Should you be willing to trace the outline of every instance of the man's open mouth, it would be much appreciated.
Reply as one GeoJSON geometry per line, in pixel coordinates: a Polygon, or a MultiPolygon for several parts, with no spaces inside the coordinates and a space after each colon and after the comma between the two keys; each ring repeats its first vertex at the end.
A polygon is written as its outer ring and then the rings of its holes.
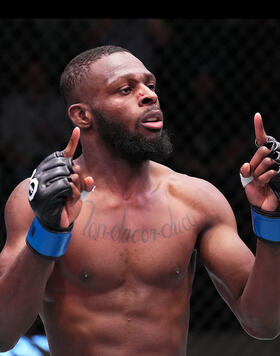
{"type": "Polygon", "coordinates": [[[157,110],[152,110],[145,115],[142,121],[142,125],[147,128],[155,130],[158,130],[162,128],[163,126],[163,119],[161,111],[157,110]]]}

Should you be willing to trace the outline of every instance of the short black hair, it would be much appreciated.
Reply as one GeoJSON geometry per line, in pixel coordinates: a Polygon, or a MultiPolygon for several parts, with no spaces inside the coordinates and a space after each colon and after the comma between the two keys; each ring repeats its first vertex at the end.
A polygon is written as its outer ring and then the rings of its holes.
{"type": "Polygon", "coordinates": [[[61,94],[66,104],[67,105],[71,104],[80,99],[77,96],[79,84],[85,80],[91,65],[94,62],[105,56],[107,56],[117,52],[126,52],[131,53],[130,51],[122,47],[113,45],[105,45],[86,50],[79,54],[72,59],[67,65],[61,75],[60,80],[60,90],[61,94]]]}

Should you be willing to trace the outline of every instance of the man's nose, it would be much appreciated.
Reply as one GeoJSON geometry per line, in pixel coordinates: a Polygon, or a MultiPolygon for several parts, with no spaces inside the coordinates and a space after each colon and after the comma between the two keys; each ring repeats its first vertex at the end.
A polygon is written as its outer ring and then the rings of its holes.
{"type": "Polygon", "coordinates": [[[144,106],[154,104],[158,101],[158,97],[156,93],[154,91],[147,87],[143,88],[140,88],[142,89],[138,91],[138,96],[139,104],[140,106],[144,106]]]}

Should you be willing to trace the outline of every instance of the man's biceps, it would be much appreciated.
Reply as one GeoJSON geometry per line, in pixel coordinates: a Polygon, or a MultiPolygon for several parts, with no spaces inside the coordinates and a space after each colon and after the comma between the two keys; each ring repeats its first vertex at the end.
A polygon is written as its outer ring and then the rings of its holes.
{"type": "Polygon", "coordinates": [[[8,265],[9,267],[25,247],[26,245],[26,238],[29,228],[26,228],[20,231],[15,231],[7,232],[7,236],[2,250],[0,253],[0,275],[1,273],[1,269],[5,269],[8,265]]]}
{"type": "Polygon", "coordinates": [[[254,258],[251,254],[246,252],[246,257],[237,255],[234,257],[235,250],[230,254],[224,254],[224,256],[209,267],[205,267],[211,280],[217,291],[224,300],[230,307],[231,309],[236,310],[238,301],[243,292],[249,277],[250,273],[252,269],[254,258]]]}
{"type": "Polygon", "coordinates": [[[219,273],[229,267],[229,270],[237,264],[239,258],[242,260],[247,258],[247,255],[251,253],[248,248],[238,234],[236,226],[231,224],[220,224],[216,226],[211,228],[207,231],[203,235],[200,240],[199,251],[203,264],[211,271],[219,273]]]}
{"type": "Polygon", "coordinates": [[[229,219],[229,221],[222,222],[214,224],[205,229],[200,239],[202,244],[211,245],[217,245],[217,247],[221,247],[225,244],[227,244],[234,240],[239,238],[235,221],[233,219],[229,219]]]}
{"type": "Polygon", "coordinates": [[[14,242],[23,240],[26,236],[30,227],[35,216],[28,201],[27,196],[27,190],[26,193],[26,198],[24,202],[15,200],[6,205],[5,212],[5,221],[7,237],[7,241],[11,241],[14,242]]]}
{"type": "Polygon", "coordinates": [[[5,274],[5,273],[11,266],[20,252],[20,249],[12,246],[6,242],[6,243],[0,254],[0,277],[5,274]]]}

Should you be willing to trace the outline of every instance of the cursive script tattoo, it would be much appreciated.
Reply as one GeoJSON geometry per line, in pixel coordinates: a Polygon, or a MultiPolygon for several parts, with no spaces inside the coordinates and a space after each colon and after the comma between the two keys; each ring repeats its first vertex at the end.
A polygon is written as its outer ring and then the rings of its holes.
{"type": "Polygon", "coordinates": [[[171,208],[168,207],[169,221],[156,228],[137,228],[133,229],[125,227],[127,218],[126,209],[124,209],[120,222],[109,227],[105,224],[96,222],[94,218],[95,206],[91,200],[84,202],[90,204],[89,215],[83,230],[83,235],[96,240],[107,239],[111,239],[112,241],[121,243],[128,242],[134,243],[141,242],[146,243],[150,241],[154,241],[160,239],[168,239],[188,231],[195,226],[194,220],[190,218],[188,214],[183,215],[183,217],[177,220],[174,219],[171,208]]]}

